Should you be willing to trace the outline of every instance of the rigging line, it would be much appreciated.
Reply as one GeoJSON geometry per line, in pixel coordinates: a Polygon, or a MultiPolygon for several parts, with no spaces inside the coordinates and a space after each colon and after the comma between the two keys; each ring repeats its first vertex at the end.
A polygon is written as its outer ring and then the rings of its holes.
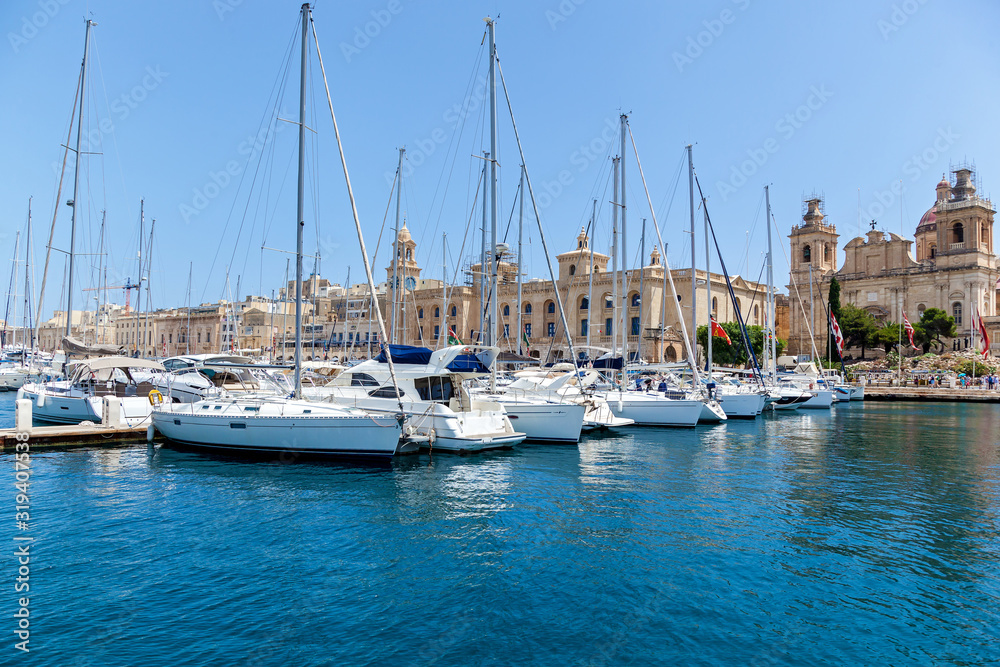
{"type": "Polygon", "coordinates": [[[376,265],[378,255],[382,238],[387,220],[388,213],[390,209],[395,189],[399,176],[398,171],[394,177],[388,198],[387,205],[384,214],[382,223],[377,241],[375,245],[375,252],[372,257],[372,264],[376,265]]]}
{"type": "Polygon", "coordinates": [[[513,214],[517,204],[517,200],[518,196],[521,192],[521,188],[520,183],[515,192],[512,205],[511,211],[503,237],[502,241],[506,243],[512,220],[513,214]]]}
{"type": "MultiPolygon", "coordinates": [[[[296,39],[296,34],[300,25],[297,19],[285,53],[285,61],[283,66],[279,66],[278,72],[265,106],[265,110],[258,125],[258,131],[254,138],[255,142],[251,152],[246,161],[246,165],[250,164],[257,139],[260,135],[260,130],[264,125],[265,119],[276,118],[278,114],[277,108],[280,104],[283,92],[287,82],[289,69],[291,65],[291,57],[296,39]],[[274,105],[270,103],[274,95],[274,105]]],[[[206,282],[200,299],[204,302],[209,283],[223,245],[222,240],[224,240],[235,209],[238,197],[246,177],[246,168],[241,173],[239,183],[217,247],[211,264],[206,276],[206,282]]],[[[267,127],[276,126],[277,120],[268,122],[267,127]]],[[[258,156],[258,168],[260,163],[260,156],[258,156]]]]}
{"type": "Polygon", "coordinates": [[[758,201],[758,205],[750,229],[748,232],[746,244],[746,253],[740,274],[749,270],[749,248],[750,242],[754,237],[754,233],[756,230],[756,226],[759,220],[761,210],[764,200],[764,194],[762,192],[758,201]]]}
{"type": "Polygon", "coordinates": [[[479,185],[484,182],[481,175],[480,180],[476,187],[476,198],[472,204],[469,220],[466,226],[462,244],[459,251],[458,259],[455,263],[455,269],[451,286],[443,286],[447,291],[446,302],[450,304],[453,292],[458,280],[458,274],[461,268],[461,259],[464,255],[464,252],[470,231],[473,230],[472,219],[476,214],[476,202],[478,201],[479,185]]]}

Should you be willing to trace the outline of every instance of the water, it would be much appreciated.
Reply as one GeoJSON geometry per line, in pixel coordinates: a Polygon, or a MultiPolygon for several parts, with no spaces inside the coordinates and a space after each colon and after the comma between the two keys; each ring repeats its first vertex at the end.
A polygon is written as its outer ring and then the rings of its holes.
{"type": "MultiPolygon", "coordinates": [[[[695,664],[699,665],[994,664],[1000,660],[999,413],[991,406],[868,403],[692,430],[636,430],[571,446],[527,446],[502,454],[404,458],[383,467],[242,462],[147,446],[34,454],[32,479],[31,663],[59,665],[523,665],[695,664]]],[[[14,545],[12,457],[4,454],[7,519],[0,540],[14,545]]],[[[0,664],[13,661],[13,622],[0,619],[0,664]]],[[[10,546],[0,551],[0,576],[13,580],[15,567],[10,546]]],[[[7,585],[3,606],[13,610],[17,596],[7,585]]],[[[10,399],[0,396],[0,416],[10,399]]]]}

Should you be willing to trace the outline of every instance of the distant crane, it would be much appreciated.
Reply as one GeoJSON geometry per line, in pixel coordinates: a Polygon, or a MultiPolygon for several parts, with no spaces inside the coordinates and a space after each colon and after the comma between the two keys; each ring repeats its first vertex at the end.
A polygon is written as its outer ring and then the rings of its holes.
{"type": "Polygon", "coordinates": [[[139,290],[142,282],[134,284],[129,277],[124,285],[116,286],[107,286],[95,288],[88,288],[83,291],[94,291],[118,289],[125,289],[125,313],[130,313],[130,300],[131,290],[139,290]]]}

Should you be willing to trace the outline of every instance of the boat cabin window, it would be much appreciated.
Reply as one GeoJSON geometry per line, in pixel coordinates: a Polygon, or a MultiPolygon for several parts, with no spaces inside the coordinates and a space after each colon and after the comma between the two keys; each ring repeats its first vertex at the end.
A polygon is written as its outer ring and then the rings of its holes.
{"type": "Polygon", "coordinates": [[[454,394],[454,390],[450,377],[438,377],[415,378],[414,383],[415,387],[421,400],[446,403],[450,401],[454,394]]]}
{"type": "Polygon", "coordinates": [[[353,373],[351,377],[351,386],[371,386],[378,387],[379,383],[371,376],[365,373],[353,373]]]}
{"type": "MultiPolygon", "coordinates": [[[[390,386],[385,386],[372,391],[367,394],[371,397],[384,398],[396,398],[396,391],[394,387],[390,386]]],[[[405,392],[401,389],[399,391],[399,396],[401,397],[405,396],[405,392]]]]}

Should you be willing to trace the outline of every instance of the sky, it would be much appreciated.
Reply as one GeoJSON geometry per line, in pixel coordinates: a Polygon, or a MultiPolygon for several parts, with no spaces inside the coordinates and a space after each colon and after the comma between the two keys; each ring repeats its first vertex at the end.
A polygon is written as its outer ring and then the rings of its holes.
{"type": "MultiPolygon", "coordinates": [[[[764,3],[758,0],[611,3],[594,0],[488,1],[319,0],[312,11],[362,226],[370,254],[381,236],[375,278],[383,281],[396,204],[390,200],[400,147],[405,147],[400,210],[415,240],[424,278],[442,275],[442,233],[447,233],[449,282],[472,257],[482,217],[478,181],[489,142],[484,16],[495,16],[497,51],[550,253],[569,251],[598,198],[593,246],[607,253],[611,242],[611,157],[620,153],[619,114],[626,113],[672,268],[691,266],[685,145],[692,144],[694,164],[728,269],[754,281],[760,276],[766,248],[762,187],[769,184],[775,225],[775,278],[782,292],[787,281],[787,234],[801,219],[804,198],[819,193],[843,246],[875,220],[877,228],[911,237],[944,171],[974,162],[984,196],[1000,181],[1000,142],[995,119],[1000,93],[1000,46],[993,33],[1000,20],[1000,4],[983,0],[960,4],[923,0],[764,3]]],[[[85,16],[92,19],[78,202],[74,309],[95,304],[102,266],[112,287],[137,280],[140,225],[146,242],[155,219],[147,300],[157,309],[260,294],[268,296],[281,286],[294,243],[299,69],[299,1],[193,0],[138,3],[115,0],[31,0],[0,4],[0,91],[4,143],[0,165],[0,255],[8,283],[16,235],[26,229],[28,199],[32,197],[34,290],[41,286],[47,236],[57,211],[43,313],[65,307],[74,153],[55,202],[83,53],[85,16]]],[[[314,268],[335,283],[364,281],[362,262],[319,67],[311,43],[307,110],[305,274],[314,268]]],[[[502,87],[498,85],[498,212],[500,237],[516,249],[521,161],[502,87]]],[[[638,263],[642,220],[647,219],[646,256],[656,236],[630,138],[625,155],[628,264],[638,263]]],[[[529,197],[525,205],[523,263],[528,277],[549,277],[529,197]]],[[[696,245],[699,267],[705,264],[700,214],[696,245]]],[[[107,299],[123,304],[125,291],[117,286],[107,299]]]]}

